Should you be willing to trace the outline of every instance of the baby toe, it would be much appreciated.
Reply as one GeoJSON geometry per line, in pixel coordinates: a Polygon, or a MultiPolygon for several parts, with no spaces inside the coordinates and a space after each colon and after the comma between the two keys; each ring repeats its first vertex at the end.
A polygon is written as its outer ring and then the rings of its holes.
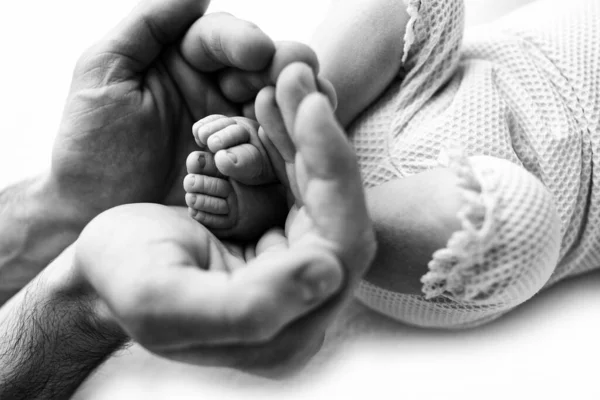
{"type": "Polygon", "coordinates": [[[266,155],[261,152],[257,147],[248,143],[246,143],[215,153],[215,162],[217,167],[222,173],[246,185],[258,185],[275,182],[276,178],[270,163],[266,155]]]}
{"type": "Polygon", "coordinates": [[[216,177],[224,178],[225,176],[219,172],[216,166],[213,153],[202,151],[196,151],[191,153],[190,154],[186,161],[187,172],[190,174],[198,174],[211,176],[216,177]]]}
{"type": "Polygon", "coordinates": [[[219,115],[212,115],[199,121],[194,125],[192,130],[196,141],[197,145],[201,147],[206,147],[208,139],[214,134],[228,127],[237,123],[233,119],[225,116],[219,115]]]}
{"type": "Polygon", "coordinates": [[[229,207],[226,199],[218,197],[200,194],[187,193],[185,198],[187,206],[195,210],[218,215],[225,215],[229,213],[229,207]]]}
{"type": "Polygon", "coordinates": [[[235,221],[227,215],[218,215],[197,210],[193,208],[188,208],[189,216],[204,226],[210,229],[229,229],[233,227],[235,223],[235,221]]]}
{"type": "Polygon", "coordinates": [[[234,125],[230,125],[208,137],[207,144],[211,152],[215,153],[221,150],[229,148],[243,143],[247,143],[250,139],[249,133],[244,126],[236,124],[234,125]]]}
{"type": "Polygon", "coordinates": [[[220,178],[197,174],[188,174],[184,180],[184,188],[187,193],[208,195],[223,198],[227,198],[232,192],[232,187],[228,181],[220,178]]]}

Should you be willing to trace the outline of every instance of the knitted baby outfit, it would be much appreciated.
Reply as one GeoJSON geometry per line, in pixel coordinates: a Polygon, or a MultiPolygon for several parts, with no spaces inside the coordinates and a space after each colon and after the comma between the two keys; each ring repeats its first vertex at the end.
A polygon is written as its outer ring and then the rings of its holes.
{"type": "Polygon", "coordinates": [[[392,292],[364,281],[358,291],[358,298],[371,308],[407,323],[428,327],[459,328],[478,325],[493,320],[559,280],[598,268],[600,262],[600,181],[592,178],[600,169],[600,11],[599,0],[542,0],[527,6],[491,24],[470,29],[463,35],[464,5],[462,0],[405,0],[410,18],[405,37],[405,61],[398,78],[380,99],[353,123],[350,134],[357,153],[366,188],[441,166],[439,158],[459,176],[466,204],[460,216],[464,228],[452,236],[446,248],[436,252],[423,279],[423,294],[419,296],[392,292]]]}

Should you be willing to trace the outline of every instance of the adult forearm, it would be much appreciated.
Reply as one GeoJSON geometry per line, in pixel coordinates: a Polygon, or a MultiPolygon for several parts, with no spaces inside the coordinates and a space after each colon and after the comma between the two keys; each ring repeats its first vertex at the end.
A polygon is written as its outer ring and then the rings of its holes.
{"type": "Polygon", "coordinates": [[[75,240],[87,221],[76,211],[77,207],[72,207],[52,190],[49,182],[43,175],[10,186],[0,191],[0,305],[4,304],[7,300],[22,288],[69,245],[75,240]]]}
{"type": "Polygon", "coordinates": [[[96,312],[94,298],[83,288],[71,284],[72,280],[64,270],[64,262],[71,262],[66,256],[58,260],[59,266],[56,262],[29,284],[0,309],[0,399],[35,399],[68,398],[88,375],[111,354],[125,343],[126,337],[116,326],[104,319],[96,312]]]}

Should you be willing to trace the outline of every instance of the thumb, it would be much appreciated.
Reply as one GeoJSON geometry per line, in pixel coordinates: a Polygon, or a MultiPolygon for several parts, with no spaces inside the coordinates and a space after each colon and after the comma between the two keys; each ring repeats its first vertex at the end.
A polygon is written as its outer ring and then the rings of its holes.
{"type": "Polygon", "coordinates": [[[159,55],[165,46],[169,45],[181,38],[192,24],[203,15],[211,0],[142,0],[134,10],[103,39],[92,51],[101,54],[109,54],[116,55],[124,61],[127,69],[134,73],[138,73],[146,69],[159,55]]]}

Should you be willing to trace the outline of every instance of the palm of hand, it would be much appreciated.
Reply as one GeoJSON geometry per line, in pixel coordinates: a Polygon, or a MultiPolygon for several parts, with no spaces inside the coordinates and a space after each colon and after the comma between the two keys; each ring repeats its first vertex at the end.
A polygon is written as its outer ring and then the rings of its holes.
{"type": "MultiPolygon", "coordinates": [[[[228,114],[239,112],[233,103],[228,102],[206,75],[192,70],[186,63],[162,58],[142,74],[137,74],[123,81],[99,84],[88,76],[95,74],[96,63],[82,67],[78,74],[83,82],[73,85],[53,154],[53,173],[57,177],[62,190],[78,192],[68,194],[83,200],[99,212],[119,204],[147,201],[183,202],[181,183],[184,172],[185,158],[194,147],[191,126],[195,120],[213,113],[228,114]],[[195,91],[186,91],[171,76],[189,75],[195,91]]],[[[103,64],[111,65],[110,59],[103,64]]],[[[174,53],[168,57],[178,57],[174,53]]]]}

